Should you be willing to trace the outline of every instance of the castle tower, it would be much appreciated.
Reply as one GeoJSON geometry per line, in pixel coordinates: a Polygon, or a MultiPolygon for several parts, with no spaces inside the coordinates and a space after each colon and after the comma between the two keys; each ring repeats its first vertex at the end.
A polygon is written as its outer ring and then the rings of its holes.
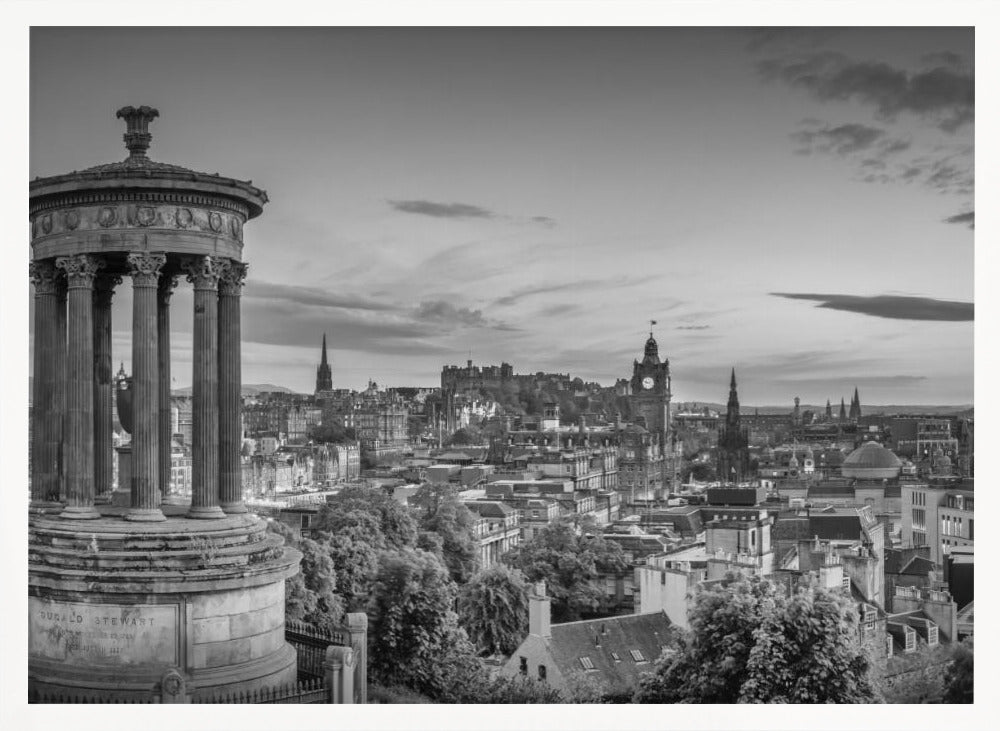
{"type": "Polygon", "coordinates": [[[331,368],[328,362],[326,336],[324,332],[322,343],[321,362],[317,369],[316,386],[315,391],[316,395],[332,390],[332,375],[331,368]]]}

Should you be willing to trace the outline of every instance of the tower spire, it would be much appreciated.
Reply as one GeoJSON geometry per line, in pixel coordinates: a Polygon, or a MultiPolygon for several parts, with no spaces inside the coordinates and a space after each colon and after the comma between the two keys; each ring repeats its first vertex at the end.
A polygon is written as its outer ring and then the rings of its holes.
{"type": "Polygon", "coordinates": [[[731,374],[731,381],[730,385],[731,391],[736,391],[736,386],[735,369],[733,366],[731,374]]]}
{"type": "Polygon", "coordinates": [[[323,392],[332,390],[332,371],[328,361],[326,337],[325,332],[322,341],[321,358],[321,362],[317,369],[316,386],[315,391],[317,395],[323,392]]]}

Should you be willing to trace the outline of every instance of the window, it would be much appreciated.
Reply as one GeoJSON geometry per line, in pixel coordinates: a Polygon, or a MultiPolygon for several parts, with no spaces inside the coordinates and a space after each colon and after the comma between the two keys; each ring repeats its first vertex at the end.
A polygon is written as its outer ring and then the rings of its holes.
{"type": "Polygon", "coordinates": [[[546,681],[547,677],[547,669],[545,665],[538,665],[538,679],[541,681],[546,681]]]}
{"type": "Polygon", "coordinates": [[[595,670],[595,666],[589,656],[584,656],[579,658],[580,663],[585,670],[595,670]]]}
{"type": "Polygon", "coordinates": [[[640,650],[630,650],[630,653],[634,661],[638,663],[646,661],[643,654],[640,650]]]}
{"type": "Polygon", "coordinates": [[[612,653],[611,651],[611,656],[614,662],[621,662],[620,655],[619,657],[618,653],[613,651],[612,653]]]}
{"type": "Polygon", "coordinates": [[[527,676],[528,672],[528,659],[524,656],[519,656],[520,664],[520,674],[527,676]]]}

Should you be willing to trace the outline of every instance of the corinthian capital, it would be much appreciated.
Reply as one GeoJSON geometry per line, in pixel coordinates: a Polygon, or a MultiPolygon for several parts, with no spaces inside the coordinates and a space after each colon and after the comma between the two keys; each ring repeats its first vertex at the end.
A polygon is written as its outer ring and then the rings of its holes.
{"type": "Polygon", "coordinates": [[[94,284],[94,299],[95,305],[108,306],[110,305],[115,289],[122,281],[122,277],[117,275],[105,273],[101,272],[95,279],[94,284]]]}
{"type": "Polygon", "coordinates": [[[71,256],[57,257],[56,262],[56,267],[65,271],[69,288],[91,288],[98,270],[105,266],[104,261],[95,256],[87,254],[80,254],[71,256]]]}
{"type": "Polygon", "coordinates": [[[248,269],[248,264],[230,259],[223,259],[220,263],[220,270],[219,291],[221,295],[235,296],[239,296],[246,278],[248,269]]]}
{"type": "Polygon", "coordinates": [[[221,272],[220,259],[207,256],[192,257],[182,262],[182,270],[186,272],[186,279],[193,284],[195,289],[216,290],[221,272]]]}
{"type": "Polygon", "coordinates": [[[48,261],[33,261],[29,263],[29,276],[34,287],[36,295],[47,295],[56,294],[59,274],[54,265],[48,261]]]}
{"type": "Polygon", "coordinates": [[[160,272],[166,261],[166,255],[162,253],[140,252],[128,254],[127,261],[130,275],[134,286],[153,287],[157,285],[160,272]]]}
{"type": "Polygon", "coordinates": [[[176,274],[172,273],[164,273],[160,278],[158,285],[158,300],[165,303],[169,301],[178,283],[178,278],[176,274]]]}

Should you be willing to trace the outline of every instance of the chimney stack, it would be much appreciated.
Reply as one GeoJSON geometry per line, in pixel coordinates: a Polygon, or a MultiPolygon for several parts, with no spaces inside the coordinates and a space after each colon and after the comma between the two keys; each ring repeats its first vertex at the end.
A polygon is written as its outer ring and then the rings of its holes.
{"type": "Polygon", "coordinates": [[[543,580],[532,585],[529,597],[529,634],[535,635],[545,638],[551,637],[551,599],[546,596],[546,586],[543,580]]]}

